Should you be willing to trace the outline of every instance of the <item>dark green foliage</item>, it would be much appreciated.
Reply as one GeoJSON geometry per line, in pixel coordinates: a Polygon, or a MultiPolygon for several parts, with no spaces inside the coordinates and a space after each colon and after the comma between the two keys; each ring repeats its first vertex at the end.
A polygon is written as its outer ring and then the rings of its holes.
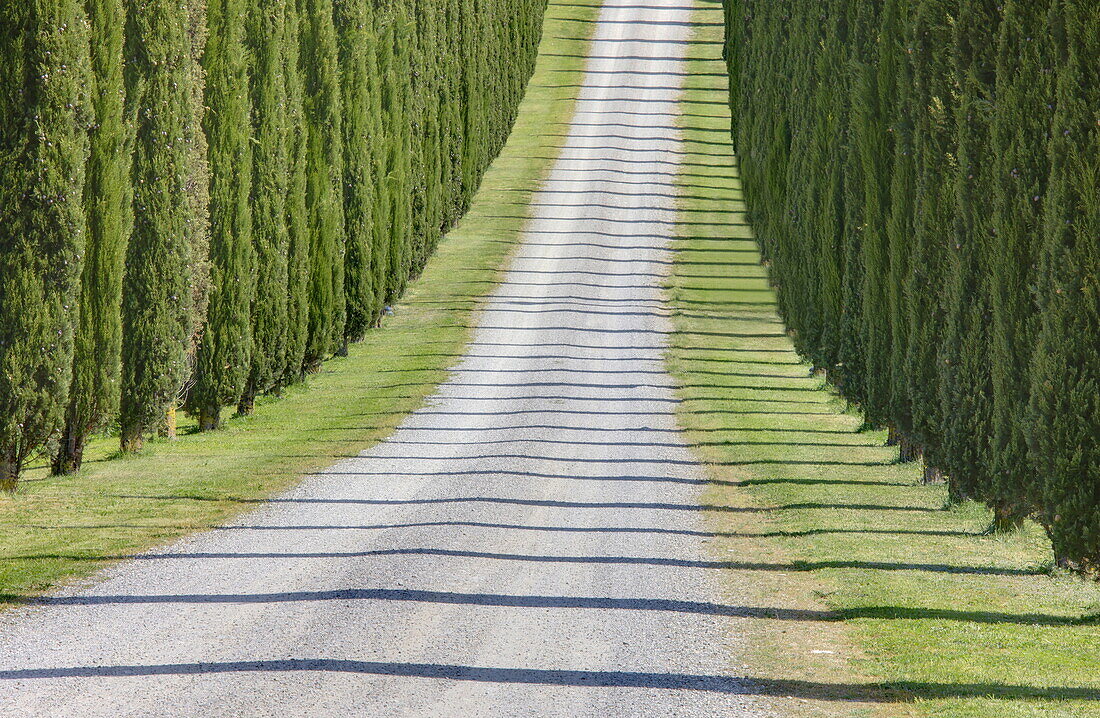
{"type": "Polygon", "coordinates": [[[90,0],[86,6],[91,29],[91,54],[96,122],[91,134],[84,199],[88,225],[73,360],[73,377],[63,433],[53,467],[55,474],[72,473],[80,468],[84,446],[89,434],[107,424],[117,414],[120,376],[122,283],[126,242],[132,222],[130,200],[130,128],[124,119],[123,45],[124,11],[123,0],[90,0]]]}
{"type": "Polygon", "coordinates": [[[199,416],[201,430],[218,428],[221,406],[239,399],[250,370],[251,334],[252,266],[253,258],[251,200],[252,161],[250,108],[251,104],[245,54],[245,12],[240,0],[211,0],[208,6],[209,37],[204,57],[206,73],[206,103],[210,109],[204,121],[209,150],[210,182],[210,250],[211,280],[207,317],[198,348],[193,384],[188,400],[188,409],[199,416]]]}
{"type": "Polygon", "coordinates": [[[92,79],[88,21],[80,0],[58,0],[48,3],[5,3],[0,12],[0,177],[0,451],[0,490],[13,491],[25,459],[60,428],[71,379],[79,281],[88,226],[83,205],[89,130],[95,114],[89,95],[92,79]]]}
{"type": "Polygon", "coordinates": [[[954,216],[955,195],[954,190],[954,68],[951,52],[954,44],[951,29],[953,0],[917,0],[910,43],[913,78],[914,166],[915,188],[910,262],[905,301],[908,312],[908,348],[904,372],[908,383],[911,418],[911,438],[922,447],[926,468],[939,466],[939,444],[942,410],[939,400],[938,348],[942,340],[942,321],[936,320],[943,312],[942,292],[949,232],[954,216]]]}
{"type": "Polygon", "coordinates": [[[254,285],[251,308],[251,355],[248,376],[238,407],[241,414],[251,413],[256,395],[277,386],[285,370],[288,350],[288,259],[290,244],[286,209],[289,177],[288,142],[289,135],[286,67],[287,27],[287,0],[271,0],[252,5],[249,11],[247,38],[251,57],[250,78],[253,147],[251,189],[252,225],[251,230],[255,267],[252,278],[254,285]]]}
{"type": "Polygon", "coordinates": [[[1035,330],[1036,349],[1031,367],[1030,408],[1026,423],[1035,477],[1039,477],[1044,515],[1059,563],[1096,572],[1100,569],[1100,353],[1096,350],[1100,343],[1100,173],[1096,170],[1100,151],[1100,81],[1100,18],[1090,2],[1059,2],[1055,32],[1065,31],[1065,49],[1059,53],[1056,105],[1050,149],[1051,170],[1038,287],[1039,321],[1035,330]]]}
{"type": "Polygon", "coordinates": [[[132,179],[134,222],[127,250],[123,295],[123,337],[120,417],[123,450],[139,449],[143,435],[156,428],[168,408],[174,404],[187,373],[187,358],[193,326],[192,242],[198,217],[188,191],[194,172],[194,144],[201,133],[193,109],[192,83],[196,75],[190,32],[189,6],[164,0],[133,0],[128,7],[126,50],[127,100],[136,124],[132,179]]]}
{"type": "Polygon", "coordinates": [[[1100,53],[1095,5],[1077,0],[836,0],[775,3],[764,0],[725,0],[731,107],[745,196],[781,310],[800,351],[865,412],[869,426],[888,427],[904,461],[923,454],[928,480],[947,474],[953,499],[976,498],[994,507],[997,529],[1031,515],[1048,526],[1060,561],[1077,567],[1100,570],[1100,440],[1100,321],[1098,313],[1100,169],[1097,58],[1100,53]]]}
{"type": "Polygon", "coordinates": [[[1035,509],[1036,487],[1028,470],[1025,430],[1030,383],[1028,374],[1036,328],[1035,305],[1032,294],[1050,166],[1047,150],[1053,113],[1051,37],[1047,24],[1051,0],[1009,0],[1005,3],[998,48],[996,90],[998,110],[993,118],[991,142],[996,149],[993,189],[993,230],[995,238],[989,260],[992,310],[991,355],[993,394],[994,484],[991,497],[1000,514],[1023,516],[1035,509]]]}
{"type": "MultiPolygon", "coordinates": [[[[186,186],[194,216],[188,234],[190,246],[190,276],[192,303],[190,335],[188,350],[188,367],[194,366],[201,331],[206,320],[211,284],[210,237],[210,182],[209,149],[203,126],[206,110],[205,96],[206,76],[202,61],[207,39],[207,23],[206,0],[188,0],[188,34],[190,45],[192,79],[189,99],[192,127],[196,129],[191,138],[191,164],[186,186]]],[[[180,394],[187,388],[181,387],[180,394]]]]}
{"type": "Polygon", "coordinates": [[[343,154],[341,87],[337,44],[333,15],[332,0],[298,0],[301,44],[300,64],[305,82],[306,166],[306,200],[309,242],[308,331],[304,362],[312,370],[342,345],[345,313],[343,268],[344,256],[343,154]]]}
{"type": "Polygon", "coordinates": [[[890,239],[888,218],[891,210],[891,185],[896,150],[891,122],[897,111],[899,75],[899,64],[905,62],[896,49],[897,2],[885,0],[874,18],[865,15],[868,27],[860,30],[871,35],[863,52],[857,52],[851,113],[853,120],[851,138],[854,153],[859,155],[858,177],[862,192],[862,223],[863,237],[860,269],[862,309],[859,341],[848,340],[861,349],[864,387],[861,396],[867,419],[872,426],[881,427],[889,423],[890,371],[892,338],[887,277],[890,270],[890,239]]]}
{"type": "Polygon", "coordinates": [[[1001,14],[1000,0],[966,0],[960,4],[954,32],[956,76],[958,102],[956,108],[957,154],[955,211],[953,238],[947,252],[943,339],[939,348],[940,396],[942,416],[940,466],[948,475],[952,494],[957,500],[965,497],[986,498],[991,481],[992,392],[989,354],[988,329],[992,322],[989,298],[988,265],[994,242],[992,221],[993,169],[995,158],[992,153],[991,132],[994,113],[997,48],[996,40],[1001,14]]]}
{"type": "Polygon", "coordinates": [[[118,416],[123,451],[138,450],[145,435],[173,436],[175,408],[183,395],[204,429],[216,426],[223,408],[233,403],[248,414],[257,395],[292,384],[380,322],[386,305],[396,303],[444,234],[467,208],[483,174],[506,140],[537,55],[546,0],[277,0],[246,4],[241,0],[84,0],[53,0],[20,9],[10,2],[0,13],[3,48],[0,105],[6,122],[0,133],[0,299],[0,480],[12,479],[27,456],[51,442],[66,425],[54,470],[76,470],[86,437],[118,416]]]}
{"type": "Polygon", "coordinates": [[[361,340],[374,319],[374,292],[370,265],[373,231],[374,167],[373,157],[380,127],[377,107],[375,46],[373,22],[372,0],[334,0],[335,25],[338,38],[341,75],[344,159],[342,189],[345,233],[344,290],[346,301],[346,316],[343,341],[361,340]]]}
{"type": "Polygon", "coordinates": [[[389,60],[389,70],[381,74],[392,79],[385,86],[382,96],[382,110],[383,124],[387,128],[386,151],[381,177],[389,204],[387,233],[388,239],[388,264],[384,300],[387,304],[395,301],[404,291],[409,275],[409,251],[411,247],[413,173],[413,113],[415,107],[411,89],[411,75],[408,20],[402,11],[397,11],[389,18],[385,40],[394,48],[389,60]]]}
{"type": "Polygon", "coordinates": [[[301,21],[297,0],[286,0],[286,22],[282,64],[286,96],[286,119],[288,130],[286,141],[286,157],[287,167],[285,209],[287,236],[287,332],[285,362],[277,386],[281,387],[298,381],[303,377],[308,329],[309,305],[309,216],[306,203],[307,142],[308,132],[305,122],[305,95],[304,80],[300,62],[299,40],[301,36],[301,21]]]}

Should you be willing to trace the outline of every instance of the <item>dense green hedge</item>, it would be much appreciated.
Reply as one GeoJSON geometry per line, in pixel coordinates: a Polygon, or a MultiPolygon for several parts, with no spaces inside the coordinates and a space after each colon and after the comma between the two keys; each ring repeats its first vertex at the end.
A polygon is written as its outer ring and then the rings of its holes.
{"type": "Polygon", "coordinates": [[[55,472],[76,471],[90,433],[117,424],[124,450],[136,450],[151,432],[172,432],[177,404],[199,417],[200,429],[215,429],[227,404],[247,414],[259,393],[276,392],[362,337],[421,270],[439,239],[466,210],[485,170],[504,144],[535,61],[546,0],[47,0],[35,3],[6,3],[0,11],[0,326],[0,488],[13,490],[24,462],[36,451],[53,451],[55,472]]]}
{"type": "Polygon", "coordinates": [[[1001,527],[1031,515],[1048,528],[1060,563],[1100,569],[1100,62],[1100,17],[1089,0],[725,0],[733,128],[748,206],[787,323],[797,345],[876,426],[887,427],[905,459],[923,455],[929,480],[946,474],[954,498],[971,497],[992,505],[1001,527]]]}

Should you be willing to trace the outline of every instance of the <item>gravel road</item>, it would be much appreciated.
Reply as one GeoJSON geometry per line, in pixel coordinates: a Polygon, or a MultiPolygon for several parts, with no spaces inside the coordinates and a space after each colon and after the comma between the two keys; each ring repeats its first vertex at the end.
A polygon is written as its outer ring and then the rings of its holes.
{"type": "Polygon", "coordinates": [[[533,220],[509,272],[483,314],[467,354],[425,408],[409,417],[389,440],[316,476],[240,520],[117,567],[93,587],[59,594],[0,619],[0,714],[21,716],[759,716],[748,686],[736,677],[736,609],[718,593],[720,564],[709,555],[699,506],[704,474],[676,431],[674,394],[661,360],[670,326],[659,289],[669,268],[679,141],[674,127],[692,0],[606,0],[576,112],[561,158],[535,201],[533,220]]]}

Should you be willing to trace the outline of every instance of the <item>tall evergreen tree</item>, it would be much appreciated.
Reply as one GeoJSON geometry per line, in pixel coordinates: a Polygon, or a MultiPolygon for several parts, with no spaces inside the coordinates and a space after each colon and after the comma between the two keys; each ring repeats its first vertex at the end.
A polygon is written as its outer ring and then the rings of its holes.
{"type": "Polygon", "coordinates": [[[867,145],[877,140],[867,133],[878,128],[866,117],[867,108],[874,108],[876,100],[872,58],[881,0],[863,2],[845,2],[836,12],[838,52],[844,52],[844,58],[837,63],[835,76],[844,79],[841,98],[843,118],[843,175],[839,191],[843,193],[833,209],[841,225],[839,250],[834,254],[840,281],[836,298],[835,322],[825,338],[832,349],[829,354],[834,367],[833,380],[849,399],[861,405],[866,404],[865,355],[863,329],[864,256],[869,241],[873,241],[874,230],[881,230],[881,223],[866,213],[868,182],[881,182],[882,178],[873,173],[873,163],[869,163],[867,145]]]}
{"type": "MultiPolygon", "coordinates": [[[[205,97],[206,73],[202,61],[208,36],[206,0],[187,0],[189,15],[189,33],[192,77],[189,105],[193,132],[191,143],[191,167],[186,185],[194,216],[189,232],[190,254],[190,275],[192,305],[186,381],[190,380],[195,365],[201,333],[206,321],[211,287],[210,234],[210,181],[209,148],[203,125],[207,110],[205,97]]],[[[177,393],[181,395],[186,394],[186,383],[177,393]]]]}
{"type": "Polygon", "coordinates": [[[120,387],[121,319],[122,281],[126,243],[132,222],[130,200],[130,168],[132,141],[124,115],[123,48],[124,9],[122,0],[89,0],[86,5],[91,31],[91,63],[93,71],[93,100],[96,122],[91,134],[84,198],[88,227],[79,302],[80,314],[75,336],[72,381],[62,437],[53,465],[53,473],[64,474],[79,470],[88,434],[104,426],[117,412],[120,387]]]}
{"type": "Polygon", "coordinates": [[[87,224],[83,203],[89,129],[95,113],[88,94],[92,79],[88,21],[80,0],[57,0],[47,3],[5,3],[0,10],[0,122],[0,404],[0,490],[14,492],[25,459],[57,431],[61,423],[71,379],[77,300],[87,224]]]}
{"type": "Polygon", "coordinates": [[[992,169],[995,159],[990,134],[995,105],[996,38],[1000,19],[1001,0],[963,0],[959,6],[954,31],[958,104],[956,108],[957,151],[955,220],[948,255],[944,309],[944,337],[939,350],[939,385],[943,419],[941,426],[942,467],[947,473],[951,493],[954,499],[987,497],[991,481],[990,472],[991,400],[992,392],[989,359],[988,328],[991,322],[987,278],[988,259],[992,243],[992,169]]]}
{"type": "Polygon", "coordinates": [[[336,0],[334,4],[336,29],[339,46],[343,116],[342,120],[344,155],[343,178],[342,182],[346,245],[344,268],[344,283],[347,309],[343,340],[344,345],[361,339],[374,320],[374,291],[370,264],[373,232],[374,162],[375,144],[379,130],[374,76],[377,72],[372,5],[372,0],[336,0]]]}
{"type": "Polygon", "coordinates": [[[933,480],[939,468],[942,408],[939,402],[937,350],[942,340],[942,282],[946,257],[945,227],[950,227],[954,216],[954,195],[953,174],[950,162],[954,140],[954,70],[951,53],[952,3],[948,0],[917,0],[912,35],[912,55],[915,109],[914,120],[914,148],[916,192],[914,199],[912,251],[906,298],[908,313],[908,353],[905,364],[912,415],[913,438],[920,444],[925,460],[926,480],[933,480]]]}
{"type": "Polygon", "coordinates": [[[916,459],[916,446],[912,438],[913,422],[906,363],[909,350],[909,320],[906,301],[910,269],[915,187],[914,127],[913,116],[916,98],[913,86],[913,71],[908,52],[912,21],[912,0],[885,0],[881,41],[901,59],[897,64],[897,101],[890,119],[889,131],[894,140],[894,159],[890,189],[890,204],[886,220],[888,272],[886,297],[888,321],[890,325],[889,372],[887,399],[891,443],[898,444],[901,461],[916,459]]]}
{"type": "Polygon", "coordinates": [[[1065,52],[1060,54],[1056,111],[1049,154],[1052,164],[1038,283],[1039,312],[1036,348],[1030,370],[1030,409],[1025,423],[1035,475],[1041,477],[1042,519],[1052,539],[1057,563],[1097,573],[1100,569],[1100,340],[1100,179],[1096,168],[1100,154],[1100,124],[1096,113],[1100,103],[1100,18],[1093,3],[1086,0],[1062,0],[1057,3],[1059,24],[1065,26],[1065,52]]]}
{"type": "Polygon", "coordinates": [[[308,367],[315,368],[342,344],[346,310],[344,296],[344,245],[342,115],[338,51],[331,0],[299,0],[299,10],[302,54],[300,59],[305,85],[305,117],[307,130],[306,161],[306,193],[310,255],[308,334],[304,361],[308,367]]]}
{"type": "Polygon", "coordinates": [[[250,80],[253,146],[253,171],[251,184],[252,236],[255,265],[251,313],[251,351],[249,372],[238,406],[239,414],[252,414],[256,395],[274,387],[281,379],[286,366],[288,334],[288,276],[289,236],[286,207],[290,166],[288,160],[288,122],[287,79],[285,74],[287,33],[286,13],[288,0],[271,0],[252,5],[249,11],[247,38],[251,59],[250,80]]]}
{"type": "Polygon", "coordinates": [[[196,361],[194,383],[188,398],[188,409],[198,415],[200,431],[219,427],[222,406],[240,399],[250,367],[252,276],[252,223],[250,202],[252,171],[250,104],[245,46],[245,13],[239,0],[211,0],[208,6],[209,36],[205,53],[207,115],[205,119],[206,135],[210,150],[211,284],[207,318],[201,337],[196,361]]]}
{"type": "Polygon", "coordinates": [[[395,302],[404,292],[409,274],[410,233],[412,226],[412,125],[410,49],[407,40],[410,29],[410,20],[399,6],[393,18],[393,72],[388,77],[389,94],[384,99],[385,122],[391,130],[389,154],[384,181],[388,184],[390,207],[388,266],[386,290],[386,303],[395,302]]]}
{"type": "Polygon", "coordinates": [[[187,359],[193,322],[192,243],[198,216],[187,185],[193,180],[196,138],[202,135],[193,108],[194,59],[190,6],[169,0],[130,0],[127,16],[126,49],[126,96],[136,124],[132,175],[134,222],[127,248],[122,307],[123,327],[121,401],[120,406],[121,442],[124,452],[140,449],[143,435],[156,428],[176,398],[187,372],[187,359]]]}
{"type": "Polygon", "coordinates": [[[899,62],[905,62],[885,30],[887,23],[896,24],[897,5],[888,1],[881,3],[867,51],[867,65],[859,68],[861,89],[853,103],[853,121],[858,127],[858,139],[853,141],[859,152],[863,194],[864,238],[861,259],[862,298],[861,325],[864,376],[863,407],[869,425],[880,427],[889,425],[889,385],[892,335],[888,299],[888,285],[890,236],[888,230],[891,181],[896,153],[890,122],[897,107],[899,62]]]}
{"type": "Polygon", "coordinates": [[[993,503],[999,523],[1008,525],[1033,512],[1038,493],[1029,469],[1025,439],[1031,358],[1035,339],[1035,307],[1032,292],[1040,244],[1043,208],[1048,196],[1049,158],[1043,150],[1047,145],[1052,119],[1053,95],[1051,73],[1043,71],[1053,66],[1047,41],[1051,35],[1047,22],[1051,0],[1006,0],[999,41],[996,84],[997,110],[990,133],[996,152],[994,168],[993,241],[989,277],[992,308],[991,357],[993,392],[993,503]]]}
{"type": "Polygon", "coordinates": [[[286,36],[284,42],[283,75],[285,79],[287,135],[286,141],[287,165],[285,212],[288,237],[287,260],[287,330],[285,363],[279,383],[280,387],[301,380],[305,367],[305,357],[309,323],[310,242],[309,215],[306,199],[307,151],[309,132],[306,124],[304,80],[300,57],[301,27],[299,4],[296,0],[286,0],[286,36]]]}

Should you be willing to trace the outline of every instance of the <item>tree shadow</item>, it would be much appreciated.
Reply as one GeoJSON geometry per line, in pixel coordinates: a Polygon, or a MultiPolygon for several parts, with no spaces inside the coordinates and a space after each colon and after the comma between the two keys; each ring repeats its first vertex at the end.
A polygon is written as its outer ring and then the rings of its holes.
{"type": "Polygon", "coordinates": [[[241,673],[330,672],[408,678],[435,679],[518,685],[541,685],[598,688],[629,688],[711,692],[735,695],[748,695],[852,702],[883,703],[935,698],[983,698],[1037,700],[1100,700],[1100,689],[1080,686],[1039,687],[998,683],[945,683],[908,681],[873,683],[838,683],[663,672],[563,670],[524,668],[480,667],[450,664],[405,663],[332,659],[291,659],[137,665],[89,666],[0,670],[0,680],[161,676],[241,673]]]}

